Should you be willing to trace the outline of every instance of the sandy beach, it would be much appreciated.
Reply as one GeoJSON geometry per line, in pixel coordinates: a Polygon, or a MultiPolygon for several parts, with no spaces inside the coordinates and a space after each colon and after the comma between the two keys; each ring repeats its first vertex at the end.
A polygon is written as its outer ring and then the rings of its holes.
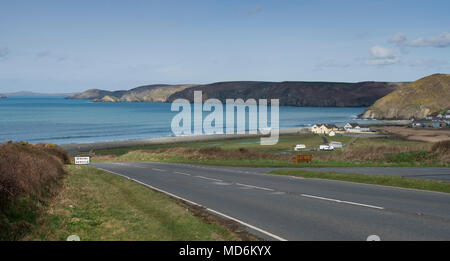
{"type": "MultiPolygon", "coordinates": [[[[88,143],[70,144],[59,145],[70,153],[74,153],[82,151],[86,151],[102,149],[107,149],[125,147],[160,144],[181,143],[185,142],[206,141],[240,138],[249,137],[259,137],[265,135],[259,134],[221,134],[205,135],[187,136],[165,137],[144,139],[124,140],[117,141],[99,142],[88,143]]],[[[280,129],[279,132],[280,135],[287,134],[294,134],[303,132],[308,128],[302,127],[300,128],[290,128],[280,129]]]]}

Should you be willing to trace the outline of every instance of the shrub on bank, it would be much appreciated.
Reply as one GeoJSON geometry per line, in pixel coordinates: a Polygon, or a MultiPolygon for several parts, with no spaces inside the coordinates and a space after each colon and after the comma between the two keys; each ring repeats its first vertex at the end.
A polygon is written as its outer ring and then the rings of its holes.
{"type": "Polygon", "coordinates": [[[25,142],[17,143],[8,142],[0,145],[0,240],[11,240],[17,239],[21,232],[26,229],[35,218],[40,205],[50,196],[55,194],[58,190],[59,180],[65,175],[64,164],[70,162],[70,158],[64,150],[57,146],[41,144],[37,145],[31,145],[25,142]]]}

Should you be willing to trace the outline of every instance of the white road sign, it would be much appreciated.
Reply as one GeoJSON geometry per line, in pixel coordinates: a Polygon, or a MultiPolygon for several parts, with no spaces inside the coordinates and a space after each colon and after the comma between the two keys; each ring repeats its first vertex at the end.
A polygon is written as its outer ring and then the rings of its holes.
{"type": "Polygon", "coordinates": [[[88,165],[90,162],[90,157],[75,157],[75,164],[78,165],[88,165]]]}

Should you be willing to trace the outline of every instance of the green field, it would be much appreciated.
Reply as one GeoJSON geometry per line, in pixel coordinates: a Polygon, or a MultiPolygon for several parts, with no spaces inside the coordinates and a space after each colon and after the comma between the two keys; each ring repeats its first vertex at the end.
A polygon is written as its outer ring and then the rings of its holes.
{"type": "Polygon", "coordinates": [[[206,214],[202,211],[186,205],[165,195],[147,188],[127,179],[89,167],[72,166],[66,166],[69,173],[64,179],[62,191],[45,208],[44,212],[35,223],[32,230],[23,240],[65,240],[70,235],[79,235],[82,241],[93,240],[190,240],[226,240],[255,239],[248,235],[242,233],[235,233],[231,224],[225,224],[223,220],[206,214]]]}
{"type": "Polygon", "coordinates": [[[253,137],[201,142],[179,143],[108,149],[95,151],[94,161],[154,161],[236,166],[263,167],[336,167],[371,166],[426,167],[430,166],[447,167],[449,163],[447,159],[443,159],[441,154],[431,152],[432,143],[410,141],[395,137],[379,138],[357,138],[346,136],[325,137],[330,141],[340,141],[345,147],[331,151],[317,151],[318,146],[324,143],[322,136],[310,134],[297,134],[295,135],[282,135],[276,145],[270,146],[261,146],[258,138],[253,137]],[[313,154],[313,162],[296,164],[292,162],[296,154],[313,154]],[[296,144],[306,144],[306,150],[297,152],[293,150],[296,144]]]}
{"type": "MultiPolygon", "coordinates": [[[[323,143],[322,137],[318,135],[307,134],[295,135],[288,134],[290,135],[281,135],[277,144],[269,146],[260,146],[260,138],[256,137],[246,138],[226,139],[213,141],[189,142],[183,143],[161,144],[153,145],[140,146],[117,148],[100,150],[96,150],[95,154],[99,156],[104,155],[114,155],[119,156],[135,150],[149,150],[173,148],[194,148],[196,149],[214,147],[219,147],[223,149],[237,149],[241,148],[252,149],[266,152],[277,153],[293,153],[293,149],[296,144],[305,144],[309,148],[317,147],[323,143]]],[[[331,141],[338,141],[348,145],[354,138],[346,136],[335,136],[337,137],[327,138],[331,141]]]]}

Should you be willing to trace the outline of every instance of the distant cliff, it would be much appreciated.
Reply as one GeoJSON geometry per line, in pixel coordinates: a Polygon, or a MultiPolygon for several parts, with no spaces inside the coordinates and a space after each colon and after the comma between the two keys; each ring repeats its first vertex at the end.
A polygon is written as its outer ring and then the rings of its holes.
{"type": "Polygon", "coordinates": [[[6,96],[2,94],[0,94],[0,98],[6,98],[6,96]]]}
{"type": "Polygon", "coordinates": [[[227,99],[232,99],[241,98],[245,100],[250,98],[259,99],[279,99],[281,106],[300,106],[323,107],[345,107],[370,106],[374,101],[396,89],[399,85],[394,83],[376,82],[342,83],[320,82],[221,82],[205,85],[195,86],[176,93],[170,96],[168,100],[170,102],[178,98],[183,98],[193,102],[193,91],[202,90],[204,100],[211,98],[217,98],[223,102],[227,99]]]}
{"type": "Polygon", "coordinates": [[[409,119],[413,118],[418,119],[422,119],[429,115],[438,113],[441,110],[450,109],[450,74],[434,74],[403,86],[378,100],[361,115],[361,118],[370,119],[409,119]]]}
{"type": "Polygon", "coordinates": [[[268,82],[246,81],[239,81],[235,82],[223,82],[201,85],[186,84],[184,85],[151,85],[143,86],[126,91],[109,91],[94,89],[67,97],[70,99],[89,99],[98,102],[171,102],[176,99],[181,98],[193,101],[193,91],[202,90],[204,100],[211,98],[216,98],[224,102],[227,98],[234,99],[241,98],[245,100],[252,98],[257,99],[280,99],[280,105],[288,106],[341,107],[350,106],[348,107],[370,106],[378,99],[393,91],[403,84],[399,83],[377,82],[342,83],[324,82],[268,82]]]}
{"type": "Polygon", "coordinates": [[[173,85],[160,84],[156,85],[148,85],[139,87],[126,91],[107,91],[103,90],[95,89],[88,90],[82,93],[69,96],[68,99],[88,99],[92,100],[96,102],[166,102],[169,96],[177,92],[178,92],[195,85],[173,85]]]}

